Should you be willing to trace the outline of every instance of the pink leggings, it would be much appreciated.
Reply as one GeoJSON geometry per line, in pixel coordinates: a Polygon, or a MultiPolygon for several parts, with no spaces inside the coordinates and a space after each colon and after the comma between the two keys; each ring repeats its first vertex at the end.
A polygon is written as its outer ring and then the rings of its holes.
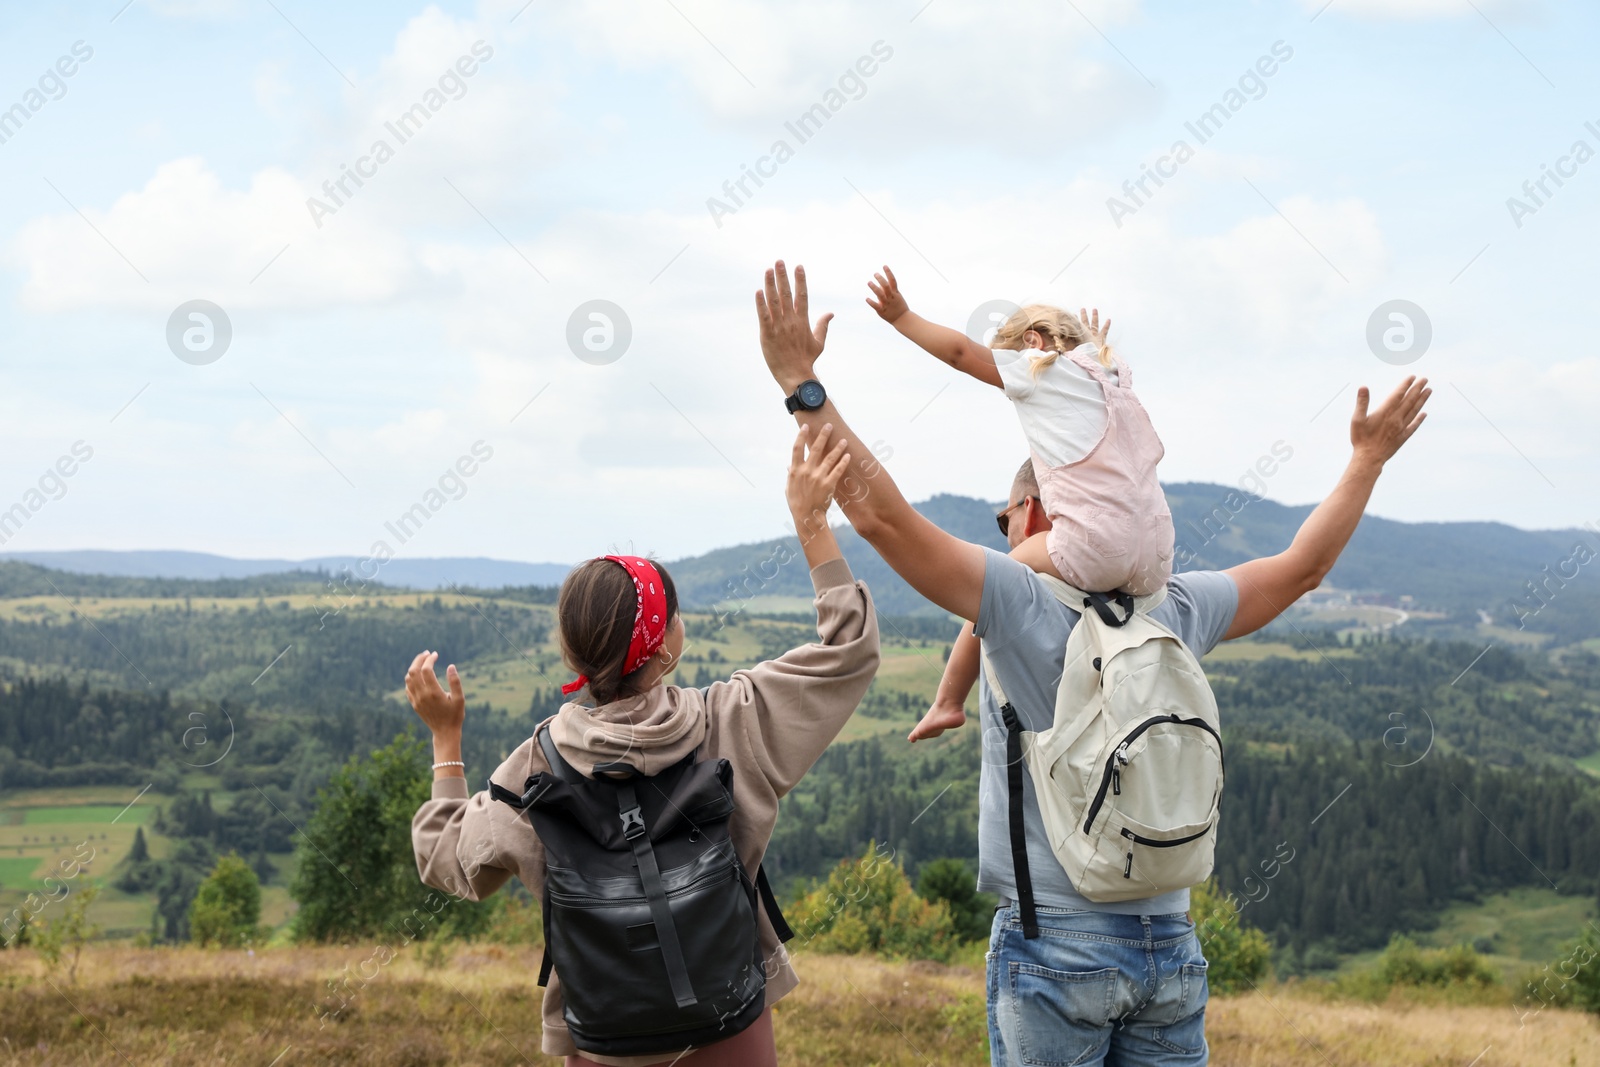
{"type": "MultiPolygon", "coordinates": [[[[653,1067],[726,1067],[776,1067],[777,1061],[771,1011],[769,1007],[750,1027],[735,1036],[676,1059],[663,1060],[653,1067]]],[[[593,1061],[581,1055],[566,1056],[566,1067],[602,1067],[593,1061]]]]}

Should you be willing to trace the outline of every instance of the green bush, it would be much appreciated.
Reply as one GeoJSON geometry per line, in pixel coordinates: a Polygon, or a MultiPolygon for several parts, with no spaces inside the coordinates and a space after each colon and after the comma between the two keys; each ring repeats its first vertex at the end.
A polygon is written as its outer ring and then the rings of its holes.
{"type": "Polygon", "coordinates": [[[943,901],[929,901],[915,894],[900,862],[894,858],[892,850],[873,841],[860,859],[842,861],[822,884],[803,897],[787,911],[796,936],[789,948],[849,954],[871,953],[894,959],[923,959],[947,961],[958,944],[948,904],[943,901]]]}
{"type": "Polygon", "coordinates": [[[258,877],[249,865],[234,852],[219,859],[216,866],[200,885],[188,912],[191,939],[201,945],[215,944],[225,948],[235,948],[263,939],[259,927],[261,890],[258,877]]]}
{"type": "Polygon", "coordinates": [[[291,895],[300,904],[292,929],[297,940],[322,942],[379,938],[407,942],[436,935],[472,937],[483,932],[493,915],[489,904],[467,902],[424,886],[418,877],[411,840],[411,821],[418,808],[431,796],[431,782],[422,742],[403,734],[365,759],[353,757],[319,793],[317,809],[304,828],[291,895]]]}
{"type": "Polygon", "coordinates": [[[1521,984],[1522,990],[1521,1005],[1524,1010],[1537,1012],[1545,1007],[1569,1007],[1600,1014],[1600,934],[1591,924],[1578,940],[1564,947],[1556,959],[1539,970],[1526,976],[1521,984]]]}
{"type": "Polygon", "coordinates": [[[991,931],[996,898],[991,894],[976,891],[976,874],[968,862],[960,859],[945,858],[931,861],[921,868],[917,884],[917,894],[928,901],[943,901],[949,909],[956,935],[963,941],[987,941],[991,931]]]}
{"type": "Polygon", "coordinates": [[[537,902],[528,894],[516,892],[514,886],[509,886],[492,901],[497,906],[484,934],[484,940],[497,944],[542,947],[544,943],[542,912],[537,902]]]}
{"type": "Polygon", "coordinates": [[[1252,987],[1267,976],[1271,955],[1271,945],[1264,932],[1242,921],[1236,899],[1220,892],[1212,880],[1191,890],[1191,913],[1208,967],[1208,985],[1212,991],[1225,994],[1252,987]]]}
{"type": "Polygon", "coordinates": [[[1423,949],[1405,935],[1394,935],[1377,963],[1377,978],[1384,986],[1431,987],[1463,986],[1485,988],[1499,984],[1501,979],[1497,971],[1469,945],[1461,944],[1442,949],[1423,949]]]}
{"type": "Polygon", "coordinates": [[[1422,948],[1409,937],[1397,934],[1393,936],[1376,963],[1365,969],[1337,976],[1330,985],[1337,994],[1380,1002],[1399,990],[1428,991],[1447,994],[1446,999],[1457,1002],[1482,1002],[1504,993],[1501,974],[1467,943],[1444,948],[1422,948]]]}

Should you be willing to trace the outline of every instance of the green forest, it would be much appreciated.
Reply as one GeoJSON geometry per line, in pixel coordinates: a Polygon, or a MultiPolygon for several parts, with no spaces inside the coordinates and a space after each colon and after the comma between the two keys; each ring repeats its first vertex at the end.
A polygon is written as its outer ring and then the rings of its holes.
{"type": "MultiPolygon", "coordinates": [[[[116,907],[108,933],[185,940],[195,895],[221,858],[236,853],[258,876],[268,900],[287,901],[299,849],[339,768],[417,730],[399,689],[404,665],[425,647],[460,665],[469,687],[468,776],[479,782],[561,702],[550,590],[415,592],[375,589],[335,598],[311,576],[223,582],[85,578],[3,563],[0,570],[0,738],[0,905],[38,889],[40,864],[70,836],[45,829],[75,805],[126,795],[145,813],[94,867],[116,907]]],[[[1216,869],[1217,885],[1272,942],[1279,971],[1315,970],[1437,924],[1449,909],[1524,886],[1592,902],[1600,891],[1600,779],[1586,769],[1600,745],[1600,660],[1592,641],[1558,646],[1412,638],[1400,630],[1281,628],[1222,648],[1205,662],[1222,710],[1228,772],[1216,869]]],[[[783,895],[793,901],[876,842],[891,850],[908,873],[948,881],[975,867],[979,731],[970,725],[933,742],[908,746],[903,734],[926,708],[956,626],[948,618],[884,615],[884,666],[853,722],[784,805],[766,865],[783,895]]],[[[815,636],[805,614],[691,613],[679,684],[704,685],[815,636]]]]}

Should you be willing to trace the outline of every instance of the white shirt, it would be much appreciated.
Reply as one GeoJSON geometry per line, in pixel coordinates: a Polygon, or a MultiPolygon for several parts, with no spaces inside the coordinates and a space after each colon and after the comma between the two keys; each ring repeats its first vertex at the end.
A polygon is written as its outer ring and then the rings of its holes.
{"type": "MultiPolygon", "coordinates": [[[[1031,364],[1045,353],[1035,350],[992,350],[1005,394],[1013,401],[1030,448],[1047,467],[1059,467],[1078,462],[1088,455],[1104,435],[1107,421],[1105,399],[1100,383],[1068,358],[1059,358],[1035,378],[1031,364]]],[[[1098,360],[1098,349],[1094,343],[1087,343],[1074,350],[1098,360]]],[[[1106,374],[1114,379],[1117,370],[1108,367],[1106,374]]]]}

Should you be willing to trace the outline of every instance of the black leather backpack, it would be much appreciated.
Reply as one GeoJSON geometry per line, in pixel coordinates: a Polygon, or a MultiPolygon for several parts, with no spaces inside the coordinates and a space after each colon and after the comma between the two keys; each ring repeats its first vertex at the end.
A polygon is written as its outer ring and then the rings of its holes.
{"type": "Polygon", "coordinates": [[[654,776],[644,777],[629,763],[599,764],[592,779],[581,775],[560,756],[546,726],[536,734],[551,770],[528,777],[522,796],[490,782],[491,796],[526,813],[546,852],[543,918],[546,945],[538,985],[546,986],[552,967],[561,978],[565,1019],[575,1044],[584,1051],[617,1056],[679,1053],[729,1038],[756,1022],[764,1009],[765,974],[757,934],[758,896],[782,941],[792,936],[761,869],[749,878],[729,838],[728,822],[735,809],[728,760],[696,762],[697,752],[654,776]]]}

